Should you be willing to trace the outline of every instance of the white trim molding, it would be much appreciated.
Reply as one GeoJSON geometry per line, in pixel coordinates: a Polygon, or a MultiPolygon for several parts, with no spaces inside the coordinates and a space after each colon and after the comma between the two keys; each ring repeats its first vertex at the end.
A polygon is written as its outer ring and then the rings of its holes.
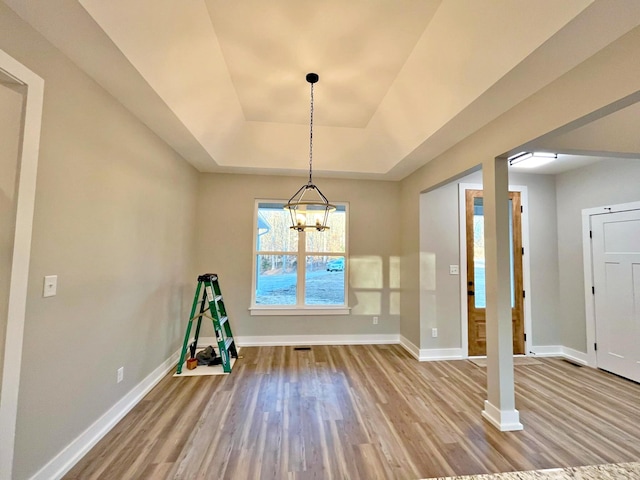
{"type": "MultiPolygon", "coordinates": [[[[400,334],[338,334],[336,335],[290,335],[268,336],[234,336],[235,340],[238,347],[261,346],[281,346],[304,345],[351,345],[374,344],[396,344],[400,343],[400,334]]],[[[209,341],[216,342],[214,338],[209,339],[203,338],[198,340],[200,345],[209,341]]]]}
{"type": "Polygon", "coordinates": [[[533,356],[546,357],[560,357],[585,366],[590,366],[588,360],[588,354],[579,351],[562,345],[555,345],[551,346],[532,346],[530,352],[533,356]]]}
{"type": "Polygon", "coordinates": [[[533,356],[546,357],[552,357],[563,356],[562,351],[563,347],[560,345],[552,345],[550,346],[532,346],[528,352],[533,356]]]}
{"type": "Polygon", "coordinates": [[[295,316],[346,315],[350,315],[350,307],[318,307],[296,308],[283,308],[281,307],[275,308],[261,307],[250,307],[249,310],[251,316],[295,316]]]}
{"type": "Polygon", "coordinates": [[[7,314],[2,381],[0,392],[0,478],[12,479],[15,444],[15,439],[25,320],[31,246],[36,189],[36,179],[39,153],[44,89],[44,80],[0,49],[0,69],[25,87],[26,91],[23,114],[22,134],[18,164],[18,179],[16,203],[16,215],[7,314]]]}
{"type": "Polygon", "coordinates": [[[400,335],[400,345],[417,360],[419,361],[420,359],[420,349],[412,342],[408,339],[402,335],[400,335]]]}
{"type": "Polygon", "coordinates": [[[420,362],[429,361],[453,360],[464,359],[462,348],[423,349],[420,349],[405,337],[400,335],[400,342],[401,346],[420,362]]]}
{"type": "Polygon", "coordinates": [[[500,431],[518,431],[523,429],[523,425],[519,420],[519,414],[518,410],[501,410],[494,406],[487,400],[485,400],[485,407],[481,415],[490,423],[500,431]]]}
{"type": "Polygon", "coordinates": [[[562,357],[566,359],[585,366],[590,366],[588,360],[588,354],[573,349],[568,347],[562,346],[562,357]]]}
{"type": "Polygon", "coordinates": [[[61,478],[94,446],[130,411],[134,408],[151,389],[170,371],[175,368],[180,356],[180,349],[152,372],[74,440],[69,444],[30,479],[33,480],[48,480],[61,478]]]}
{"type": "Polygon", "coordinates": [[[442,348],[440,349],[420,349],[419,361],[432,361],[453,360],[457,360],[466,358],[463,354],[462,348],[442,348]]]}

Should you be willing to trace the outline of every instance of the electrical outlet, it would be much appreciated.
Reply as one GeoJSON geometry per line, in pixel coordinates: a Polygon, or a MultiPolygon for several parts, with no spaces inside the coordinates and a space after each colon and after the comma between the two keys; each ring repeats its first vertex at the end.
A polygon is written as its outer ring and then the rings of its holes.
{"type": "Polygon", "coordinates": [[[437,328],[433,328],[431,329],[432,337],[435,338],[438,336],[438,330],[437,328]]]}
{"type": "Polygon", "coordinates": [[[374,316],[373,319],[373,324],[376,325],[378,324],[379,318],[380,317],[374,316]]]}
{"type": "Polygon", "coordinates": [[[124,373],[124,367],[120,367],[117,371],[117,383],[119,383],[123,381],[124,373]]]}
{"type": "Polygon", "coordinates": [[[458,275],[459,273],[459,265],[450,265],[450,275],[458,275]]]}

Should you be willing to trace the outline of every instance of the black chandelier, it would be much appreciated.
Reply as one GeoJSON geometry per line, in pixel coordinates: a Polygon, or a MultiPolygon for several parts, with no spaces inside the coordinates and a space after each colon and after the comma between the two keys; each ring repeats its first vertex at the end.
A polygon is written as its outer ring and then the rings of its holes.
{"type": "Polygon", "coordinates": [[[291,224],[290,228],[301,232],[307,229],[314,229],[318,231],[323,231],[330,228],[327,224],[328,217],[330,212],[336,209],[322,193],[318,187],[313,183],[312,174],[313,139],[314,89],[314,84],[318,82],[319,76],[315,73],[308,73],[305,78],[310,84],[310,130],[309,153],[309,177],[308,182],[299,189],[289,200],[284,208],[290,211],[292,226],[291,224]]]}

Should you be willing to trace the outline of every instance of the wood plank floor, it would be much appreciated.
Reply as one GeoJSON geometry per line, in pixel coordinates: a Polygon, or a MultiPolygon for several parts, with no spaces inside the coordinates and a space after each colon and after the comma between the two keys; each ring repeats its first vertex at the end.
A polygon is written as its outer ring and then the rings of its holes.
{"type": "Polygon", "coordinates": [[[541,359],[541,365],[516,366],[516,403],[525,431],[500,433],[480,418],[485,398],[486,370],[466,360],[418,363],[398,345],[372,346],[315,346],[309,351],[296,351],[291,347],[243,348],[231,376],[166,378],[67,474],[66,479],[279,479],[283,478],[354,479],[407,479],[636,461],[640,458],[640,385],[588,367],[577,367],[559,359],[541,359]]]}

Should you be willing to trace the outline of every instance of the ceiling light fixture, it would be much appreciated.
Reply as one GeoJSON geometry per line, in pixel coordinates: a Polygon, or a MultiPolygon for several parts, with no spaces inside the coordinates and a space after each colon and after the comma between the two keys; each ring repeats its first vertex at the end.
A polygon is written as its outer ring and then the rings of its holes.
{"type": "Polygon", "coordinates": [[[557,154],[548,152],[523,152],[508,158],[510,166],[516,166],[523,168],[535,168],[551,162],[557,159],[557,154]]]}
{"type": "Polygon", "coordinates": [[[317,186],[313,184],[312,173],[313,140],[314,88],[314,84],[319,81],[319,76],[315,73],[308,73],[305,78],[310,85],[310,129],[309,152],[309,181],[299,189],[289,200],[284,208],[290,211],[292,225],[290,228],[301,232],[307,229],[314,229],[318,231],[323,231],[330,228],[327,224],[328,217],[330,212],[337,208],[330,203],[317,186]],[[304,197],[309,194],[307,198],[304,197]]]}

